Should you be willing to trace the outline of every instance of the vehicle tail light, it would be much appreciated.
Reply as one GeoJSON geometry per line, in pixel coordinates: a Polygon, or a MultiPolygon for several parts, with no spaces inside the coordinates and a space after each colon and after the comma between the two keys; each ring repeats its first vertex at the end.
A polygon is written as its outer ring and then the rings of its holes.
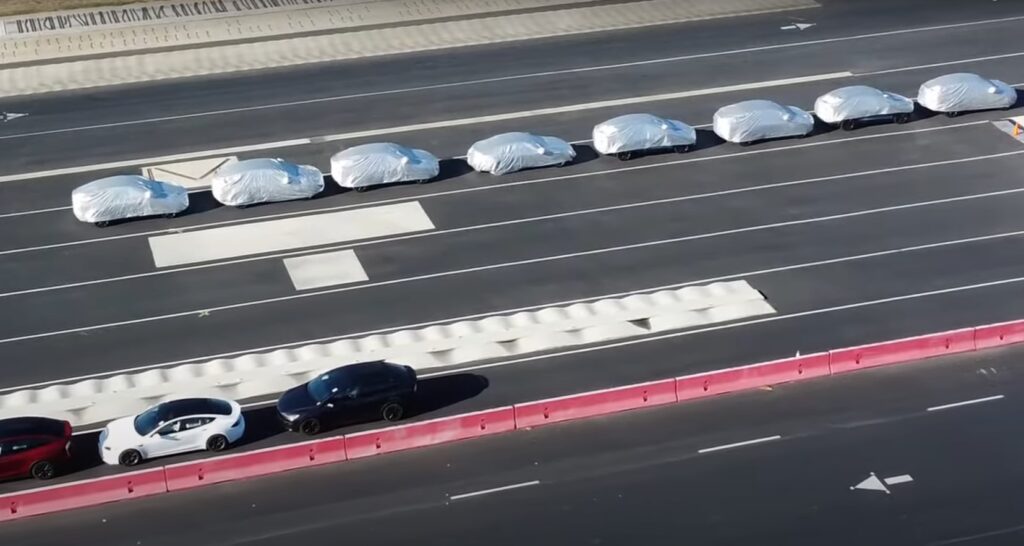
{"type": "Polygon", "coordinates": [[[235,421],[231,427],[231,428],[235,428],[239,427],[242,423],[243,419],[244,418],[240,415],[236,421],[235,421]]]}
{"type": "Polygon", "coordinates": [[[70,451],[72,442],[69,440],[68,440],[65,446],[65,448],[66,454],[70,455],[70,451]]]}

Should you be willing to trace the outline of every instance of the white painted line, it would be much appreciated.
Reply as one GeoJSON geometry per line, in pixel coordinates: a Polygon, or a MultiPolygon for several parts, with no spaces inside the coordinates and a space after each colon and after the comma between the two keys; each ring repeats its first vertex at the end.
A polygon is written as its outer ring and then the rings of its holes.
{"type": "Polygon", "coordinates": [[[603,254],[729,235],[799,225],[809,224],[948,203],[1008,195],[1024,192],[1024,187],[1007,190],[871,209],[821,217],[773,223],[695,235],[576,252],[440,272],[352,286],[263,299],[134,319],[59,330],[1,339],[0,344],[115,327],[193,316],[221,311],[230,310],[338,293],[473,273],[603,254]]]}
{"type": "Polygon", "coordinates": [[[917,70],[946,66],[979,62],[1024,56],[1024,52],[1015,52],[1003,54],[941,62],[891,69],[856,73],[860,76],[876,75],[917,70]]]}
{"type": "Polygon", "coordinates": [[[861,40],[912,33],[927,32],[1024,20],[1024,16],[1017,16],[942,25],[901,29],[889,31],[786,43],[651,59],[630,62],[561,69],[497,77],[485,78],[368,92],[341,95],[236,108],[215,110],[170,116],[153,117],[144,119],[13,134],[0,136],[0,140],[125,126],[150,123],[290,107],[363,98],[511,81],[626,68],[656,64],[671,63],[722,56],[741,55],[755,52],[811,46],[832,43],[861,40]]]}
{"type": "MultiPolygon", "coordinates": [[[[382,199],[366,203],[349,204],[310,210],[270,214],[253,218],[219,221],[180,227],[173,230],[165,229],[96,238],[5,250],[0,251],[0,256],[28,252],[141,237],[257,221],[306,215],[315,213],[360,208],[371,206],[455,195],[473,192],[497,190],[527,185],[637,171],[662,168],[677,165],[781,152],[814,147],[945,130],[986,124],[991,125],[991,120],[980,120],[941,126],[880,133],[813,142],[689,158],[656,163],[556,176],[467,187],[413,196],[382,199]]],[[[1002,155],[1012,155],[1020,152],[1008,152],[1002,155]]],[[[989,157],[999,157],[999,153],[989,157]]]]}
{"type": "Polygon", "coordinates": [[[535,480],[530,482],[525,482],[506,486],[478,491],[462,494],[454,495],[448,498],[452,501],[488,494],[526,487],[532,486],[541,484],[539,480],[535,480]]]}
{"type": "Polygon", "coordinates": [[[911,482],[914,480],[910,475],[903,475],[886,478],[883,481],[888,485],[893,485],[911,482]]]}
{"type": "Polygon", "coordinates": [[[319,214],[152,237],[149,241],[155,265],[160,268],[284,250],[330,244],[434,229],[434,225],[417,200],[412,202],[323,214],[319,214]]]}
{"type": "Polygon", "coordinates": [[[63,206],[61,207],[56,207],[32,210],[7,213],[0,214],[0,218],[6,218],[24,216],[45,213],[50,212],[71,210],[72,207],[68,206],[63,206]]]}
{"type": "MultiPolygon", "coordinates": [[[[850,178],[948,165],[1024,154],[1024,150],[989,155],[857,172],[821,177],[804,179],[697,194],[559,213],[439,230],[423,232],[326,247],[315,250],[306,249],[216,262],[85,281],[40,287],[0,293],[0,298],[89,286],[196,270],[274,259],[305,255],[311,253],[356,248],[366,246],[496,228],[635,208],[710,198],[742,193],[774,189],[805,184],[842,180],[850,178]]],[[[984,237],[989,238],[999,238],[1017,235],[1022,232],[1010,232],[984,237]]],[[[962,241],[974,242],[979,239],[973,238],[962,241]]]]}
{"type": "Polygon", "coordinates": [[[774,436],[761,438],[735,443],[706,448],[698,450],[698,453],[701,454],[724,450],[751,445],[773,441],[781,439],[781,436],[777,435],[774,436]]]}
{"type": "Polygon", "coordinates": [[[1003,399],[1005,395],[996,395],[983,398],[975,399],[926,408],[928,412],[936,411],[958,407],[1003,399]]]}
{"type": "Polygon", "coordinates": [[[296,290],[304,290],[367,281],[368,277],[354,251],[350,250],[338,251],[290,258],[282,260],[296,290]]]}

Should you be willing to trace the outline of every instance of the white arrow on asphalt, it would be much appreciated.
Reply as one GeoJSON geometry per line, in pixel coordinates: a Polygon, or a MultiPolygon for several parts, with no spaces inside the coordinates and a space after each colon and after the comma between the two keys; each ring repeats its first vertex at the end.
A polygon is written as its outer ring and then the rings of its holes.
{"type": "Polygon", "coordinates": [[[6,122],[22,117],[30,115],[25,113],[1,112],[0,113],[0,121],[6,122]]]}
{"type": "Polygon", "coordinates": [[[801,31],[816,25],[814,23],[793,23],[793,24],[781,27],[779,28],[782,30],[799,30],[801,31]]]}
{"type": "Polygon", "coordinates": [[[911,482],[914,480],[910,475],[903,475],[880,479],[872,472],[869,477],[854,486],[850,487],[851,490],[862,489],[860,490],[881,491],[890,494],[890,490],[885,486],[911,482]]]}

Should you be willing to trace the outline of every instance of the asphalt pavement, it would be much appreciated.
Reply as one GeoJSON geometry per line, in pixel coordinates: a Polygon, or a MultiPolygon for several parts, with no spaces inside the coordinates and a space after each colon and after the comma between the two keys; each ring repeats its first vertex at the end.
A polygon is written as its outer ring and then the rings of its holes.
{"type": "Polygon", "coordinates": [[[322,542],[468,544],[802,544],[932,546],[960,544],[984,546],[1017,544],[1024,538],[1019,511],[1024,474],[1019,463],[1024,447],[1018,433],[1024,380],[1019,362],[1024,349],[1014,348],[941,359],[561,425],[323,467],[5,524],[4,538],[21,546],[59,544],[64,536],[101,544],[268,545],[322,542]]]}
{"type": "MultiPolygon", "coordinates": [[[[812,136],[741,147],[723,143],[702,127],[698,149],[686,154],[658,154],[628,162],[598,157],[585,141],[594,123],[618,113],[643,109],[706,125],[718,105],[763,96],[810,109],[815,97],[837,86],[863,82],[913,96],[919,82],[945,72],[971,70],[1015,84],[1024,82],[1024,53],[1014,50],[1024,16],[1018,3],[937,2],[829,2],[799,15],[817,24],[806,31],[782,31],[792,14],[766,15],[386,59],[27,99],[0,104],[0,110],[31,112],[0,127],[0,176],[349,131],[690,90],[701,93],[651,103],[576,110],[508,121],[471,123],[392,135],[448,157],[460,155],[475,138],[520,127],[579,141],[577,164],[498,177],[470,173],[461,159],[446,159],[441,180],[425,185],[388,187],[358,194],[331,188],[317,199],[237,210],[217,206],[206,191],[193,193],[190,213],[179,218],[132,221],[102,229],[77,222],[68,209],[70,189],[111,169],[0,182],[0,390],[38,385],[378,332],[423,324],[674,286],[743,278],[766,295],[776,315],[563,353],[440,371],[419,419],[759,361],[805,352],[1021,318],[1024,183],[1020,168],[1024,145],[991,124],[1024,109],[947,117],[918,112],[913,122],[840,131],[820,126],[812,136]],[[430,231],[166,268],[155,268],[149,237],[416,200],[436,227],[430,231]],[[328,250],[353,248],[370,281],[296,292],[281,259],[328,250]],[[764,84],[779,79],[823,75],[802,83],[764,84]],[[210,114],[233,106],[265,108],[210,114]]],[[[240,152],[240,156],[276,155],[324,166],[331,152],[360,138],[240,152]]],[[[254,427],[246,449],[289,441],[272,428],[254,427]]],[[[68,478],[114,471],[94,468],[68,478]]]]}

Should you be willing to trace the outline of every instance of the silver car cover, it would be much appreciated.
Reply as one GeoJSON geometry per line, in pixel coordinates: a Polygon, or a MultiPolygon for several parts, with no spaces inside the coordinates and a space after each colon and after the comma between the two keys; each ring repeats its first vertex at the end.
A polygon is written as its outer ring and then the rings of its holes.
{"type": "Polygon", "coordinates": [[[569,143],[556,137],[535,135],[523,132],[511,132],[494,136],[474,143],[467,152],[467,161],[472,168],[479,172],[487,172],[497,175],[506,174],[524,169],[564,164],[572,161],[575,157],[575,151],[569,143]]]}
{"type": "Polygon", "coordinates": [[[331,169],[332,177],[339,186],[347,188],[354,188],[398,182],[429,180],[438,176],[440,170],[439,159],[429,152],[419,149],[414,149],[392,143],[372,143],[348,148],[331,157],[331,169]]]}
{"type": "Polygon", "coordinates": [[[104,222],[129,218],[173,214],[178,214],[189,207],[189,199],[187,189],[178,185],[156,181],[137,175],[119,175],[94,181],[72,190],[72,210],[78,220],[91,223],[104,222]]]}
{"type": "Polygon", "coordinates": [[[936,112],[956,112],[1008,108],[1016,104],[1017,94],[1015,89],[1002,81],[986,79],[978,75],[970,73],[955,73],[938,77],[924,83],[919,87],[918,102],[924,107],[936,112]]]}
{"type": "Polygon", "coordinates": [[[216,200],[225,205],[232,206],[243,206],[260,203],[310,198],[324,189],[323,174],[313,166],[293,164],[279,159],[250,159],[228,165],[217,171],[212,177],[211,186],[212,193],[216,200]]]}
{"type": "Polygon", "coordinates": [[[810,114],[794,106],[784,106],[768,100],[750,100],[722,107],[714,114],[713,125],[714,132],[723,139],[730,142],[741,143],[774,138],[779,138],[809,134],[814,128],[814,119],[810,114]]]}
{"type": "Polygon", "coordinates": [[[678,120],[664,119],[654,115],[639,113],[619,116],[603,122],[595,126],[592,133],[594,147],[600,154],[612,154],[623,152],[694,145],[696,141],[696,132],[694,128],[678,120]]]}
{"type": "Polygon", "coordinates": [[[871,87],[858,85],[839,88],[821,96],[815,101],[814,110],[818,118],[827,123],[835,124],[847,120],[898,114],[908,114],[914,111],[914,105],[912,100],[897,94],[882,91],[871,87]]]}

